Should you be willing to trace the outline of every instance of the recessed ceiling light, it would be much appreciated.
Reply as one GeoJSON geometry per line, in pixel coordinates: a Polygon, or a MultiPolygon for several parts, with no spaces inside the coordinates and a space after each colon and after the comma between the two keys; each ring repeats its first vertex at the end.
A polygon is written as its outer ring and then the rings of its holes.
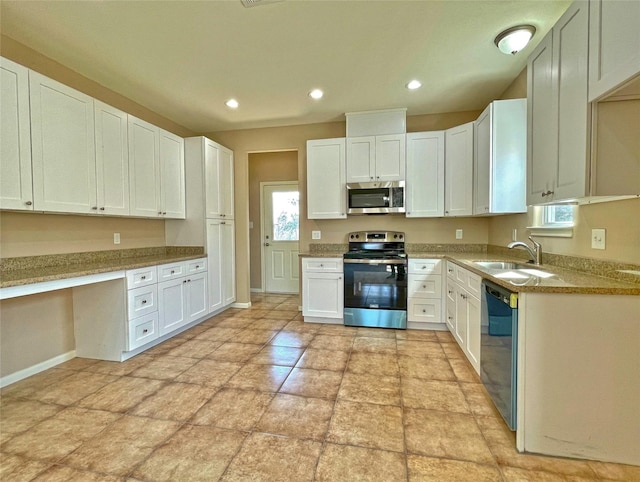
{"type": "Polygon", "coordinates": [[[226,106],[232,109],[236,109],[240,106],[239,105],[238,101],[232,98],[232,99],[227,100],[225,103],[226,106]]]}
{"type": "Polygon", "coordinates": [[[536,31],[535,27],[531,25],[520,25],[508,29],[502,32],[495,38],[494,42],[500,51],[506,54],[515,54],[526,46],[535,33],[536,31]]]}
{"type": "Polygon", "coordinates": [[[319,89],[312,89],[314,90],[310,91],[308,95],[312,98],[317,100],[323,97],[323,91],[319,89]]]}
{"type": "Polygon", "coordinates": [[[410,90],[414,90],[420,88],[422,85],[420,81],[416,80],[413,80],[406,84],[406,88],[410,90]]]}

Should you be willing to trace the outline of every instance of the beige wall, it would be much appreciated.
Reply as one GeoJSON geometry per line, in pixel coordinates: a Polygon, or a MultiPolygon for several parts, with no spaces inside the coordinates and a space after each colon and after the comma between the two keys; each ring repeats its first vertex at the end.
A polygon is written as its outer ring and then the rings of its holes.
{"type": "Polygon", "coordinates": [[[294,151],[285,151],[283,152],[274,152],[249,154],[248,160],[249,164],[249,219],[253,224],[253,228],[249,230],[250,236],[250,287],[257,290],[262,289],[261,232],[261,200],[260,183],[278,181],[298,181],[298,153],[294,151]]]}

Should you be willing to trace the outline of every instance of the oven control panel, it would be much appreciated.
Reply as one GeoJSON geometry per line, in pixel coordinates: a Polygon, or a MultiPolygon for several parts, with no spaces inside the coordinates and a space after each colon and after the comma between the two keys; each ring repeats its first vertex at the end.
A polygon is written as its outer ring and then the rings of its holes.
{"type": "Polygon", "coordinates": [[[377,231],[367,232],[362,231],[360,232],[353,232],[348,235],[349,242],[381,242],[404,241],[404,233],[400,232],[377,231]]]}

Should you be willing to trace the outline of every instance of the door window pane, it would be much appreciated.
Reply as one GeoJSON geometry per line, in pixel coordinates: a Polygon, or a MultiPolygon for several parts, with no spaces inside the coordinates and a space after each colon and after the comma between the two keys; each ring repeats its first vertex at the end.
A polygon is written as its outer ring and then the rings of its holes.
{"type": "Polygon", "coordinates": [[[295,191],[287,191],[283,192],[272,192],[272,199],[273,227],[273,241],[298,241],[299,237],[299,192],[295,191]]]}

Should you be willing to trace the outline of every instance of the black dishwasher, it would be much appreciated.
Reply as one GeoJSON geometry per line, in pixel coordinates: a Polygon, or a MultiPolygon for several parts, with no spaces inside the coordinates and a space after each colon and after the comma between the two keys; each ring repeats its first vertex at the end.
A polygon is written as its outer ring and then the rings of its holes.
{"type": "Polygon", "coordinates": [[[517,377],[518,294],[487,280],[483,280],[482,290],[481,353],[480,359],[481,371],[481,380],[511,430],[516,430],[517,377]]]}

